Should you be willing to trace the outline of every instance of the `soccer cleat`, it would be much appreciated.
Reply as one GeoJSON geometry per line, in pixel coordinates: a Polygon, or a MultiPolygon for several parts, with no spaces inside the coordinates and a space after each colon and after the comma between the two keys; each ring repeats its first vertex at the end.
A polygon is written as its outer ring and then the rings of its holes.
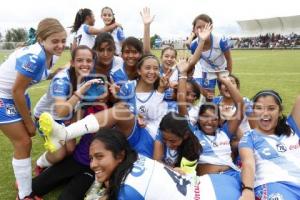
{"type": "Polygon", "coordinates": [[[192,161],[188,160],[184,157],[182,157],[180,164],[180,168],[187,174],[195,174],[196,172],[197,160],[192,161]]]}
{"type": "Polygon", "coordinates": [[[43,134],[45,140],[44,147],[47,151],[52,152],[54,152],[64,145],[67,137],[67,133],[64,126],[56,122],[55,121],[51,115],[51,114],[45,112],[41,114],[39,120],[39,129],[43,134]]]}

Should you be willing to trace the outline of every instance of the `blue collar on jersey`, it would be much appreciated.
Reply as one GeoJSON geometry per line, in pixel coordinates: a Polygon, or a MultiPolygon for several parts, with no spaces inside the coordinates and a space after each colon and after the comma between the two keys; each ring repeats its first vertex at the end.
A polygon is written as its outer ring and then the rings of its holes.
{"type": "Polygon", "coordinates": [[[124,61],[123,63],[123,67],[124,75],[126,76],[126,80],[129,80],[129,78],[126,71],[126,66],[124,61]]]}
{"type": "Polygon", "coordinates": [[[47,56],[46,51],[44,47],[44,46],[39,43],[38,43],[44,52],[46,56],[45,55],[46,59],[46,66],[44,72],[45,77],[48,78],[48,68],[50,70],[53,66],[53,55],[51,56],[50,65],[51,66],[47,66],[47,56]]]}

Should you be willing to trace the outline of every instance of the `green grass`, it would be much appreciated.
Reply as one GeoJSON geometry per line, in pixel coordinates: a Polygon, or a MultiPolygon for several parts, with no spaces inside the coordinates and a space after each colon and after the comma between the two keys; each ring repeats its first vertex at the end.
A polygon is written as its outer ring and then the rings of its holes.
{"type": "MultiPolygon", "coordinates": [[[[289,113],[296,97],[300,92],[300,51],[294,50],[232,50],[233,64],[233,72],[240,78],[241,84],[241,92],[243,96],[251,97],[258,91],[262,89],[274,89],[280,93],[283,99],[285,107],[285,114],[289,113]]],[[[14,178],[11,164],[12,152],[12,147],[8,139],[2,134],[0,134],[0,199],[14,199],[16,195],[16,191],[14,189],[14,178]]],[[[33,107],[40,97],[44,93],[48,86],[48,82],[44,82],[29,90],[33,107]]],[[[41,137],[37,136],[33,138],[32,158],[33,162],[33,166],[35,166],[35,162],[39,155],[43,152],[42,142],[41,137]]],[[[63,65],[70,60],[69,52],[65,52],[57,64],[57,66],[63,65]]],[[[44,197],[45,200],[57,199],[60,190],[59,189],[44,197]]],[[[0,52],[0,64],[6,54],[0,52]]],[[[153,53],[159,56],[160,52],[155,50],[153,53]]],[[[186,52],[179,52],[179,55],[186,55],[186,52]]]]}

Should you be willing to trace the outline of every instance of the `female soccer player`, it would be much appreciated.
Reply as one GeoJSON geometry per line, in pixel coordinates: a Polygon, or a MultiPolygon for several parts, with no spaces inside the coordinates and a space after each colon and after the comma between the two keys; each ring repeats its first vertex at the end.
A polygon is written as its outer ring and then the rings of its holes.
{"type": "Polygon", "coordinates": [[[138,154],[131,148],[126,139],[122,134],[116,130],[111,129],[107,130],[99,130],[92,142],[90,148],[90,156],[91,160],[90,167],[95,173],[96,181],[103,183],[105,190],[103,197],[108,200],[119,199],[134,199],[157,200],[173,199],[180,200],[189,200],[193,199],[208,200],[221,200],[225,199],[238,200],[240,193],[238,182],[231,177],[227,177],[221,174],[220,175],[190,176],[183,176],[164,165],[158,162],[138,154]],[[226,184],[230,182],[232,184],[226,184]]]}
{"type": "Polygon", "coordinates": [[[242,161],[242,193],[241,200],[247,200],[256,198],[261,200],[268,199],[281,199],[296,200],[300,199],[300,169],[299,165],[300,151],[300,116],[299,112],[300,108],[300,96],[298,96],[290,115],[287,119],[283,114],[282,100],[278,93],[272,90],[262,90],[255,95],[253,99],[253,112],[256,122],[256,128],[245,133],[239,144],[239,150],[242,161]]]}
{"type": "Polygon", "coordinates": [[[30,197],[31,189],[31,168],[31,159],[30,155],[32,142],[31,139],[35,134],[36,128],[30,113],[30,101],[27,90],[30,86],[38,83],[47,78],[49,74],[49,70],[52,66],[53,62],[53,56],[60,56],[64,49],[67,35],[64,28],[57,19],[51,18],[46,18],[39,22],[36,34],[37,38],[37,43],[17,50],[9,56],[9,57],[0,67],[0,130],[8,137],[12,144],[14,149],[14,153],[12,162],[13,168],[19,191],[17,199],[34,199],[34,197],[30,197]]]}

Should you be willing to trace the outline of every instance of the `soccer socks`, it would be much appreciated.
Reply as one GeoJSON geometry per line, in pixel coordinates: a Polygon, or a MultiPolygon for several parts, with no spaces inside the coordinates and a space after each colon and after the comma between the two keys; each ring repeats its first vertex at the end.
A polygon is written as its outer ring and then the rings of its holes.
{"type": "Polygon", "coordinates": [[[69,140],[73,139],[86,134],[89,133],[94,133],[98,131],[100,127],[100,126],[96,117],[92,113],[84,118],[66,127],[67,137],[66,139],[69,140]]]}
{"type": "Polygon", "coordinates": [[[31,157],[24,159],[17,159],[13,158],[12,163],[13,168],[14,172],[18,187],[18,194],[20,199],[22,199],[26,196],[30,195],[32,191],[32,174],[31,157]]]}
{"type": "Polygon", "coordinates": [[[39,167],[44,168],[52,166],[52,164],[47,160],[46,156],[47,152],[45,152],[38,158],[37,162],[36,162],[39,167]]]}

